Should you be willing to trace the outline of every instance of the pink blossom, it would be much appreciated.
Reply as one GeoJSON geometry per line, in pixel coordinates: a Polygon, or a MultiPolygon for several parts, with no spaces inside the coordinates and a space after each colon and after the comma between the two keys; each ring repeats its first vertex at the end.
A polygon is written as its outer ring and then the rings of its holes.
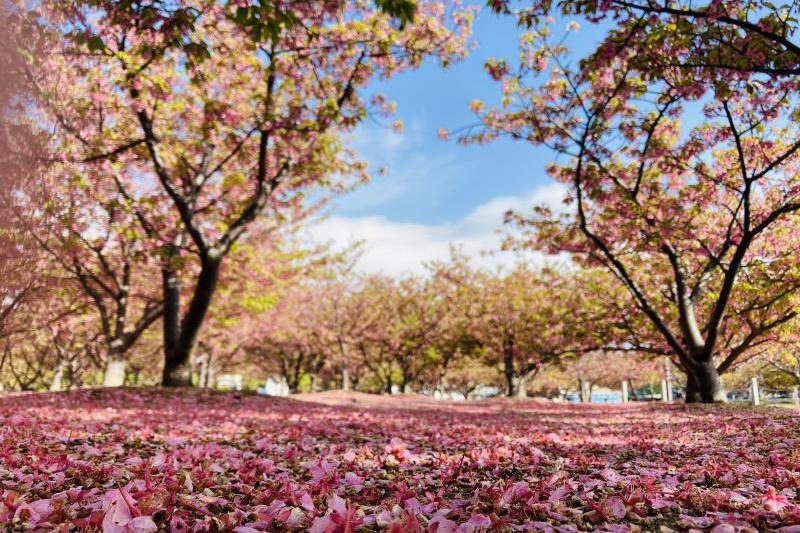
{"type": "Polygon", "coordinates": [[[770,486],[766,494],[762,498],[762,502],[765,509],[771,512],[779,512],[791,504],[788,498],[783,494],[777,493],[774,487],[770,486]]]}

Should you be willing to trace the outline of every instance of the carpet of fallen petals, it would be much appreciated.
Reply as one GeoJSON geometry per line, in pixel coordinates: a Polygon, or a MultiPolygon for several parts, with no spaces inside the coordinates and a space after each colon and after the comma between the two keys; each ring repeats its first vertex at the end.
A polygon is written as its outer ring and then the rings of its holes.
{"type": "Polygon", "coordinates": [[[417,398],[381,398],[364,395],[324,394],[294,400],[202,391],[151,390],[84,390],[65,393],[0,395],[0,531],[101,531],[111,533],[210,531],[414,532],[541,531],[761,531],[800,532],[800,412],[788,409],[665,405],[564,405],[533,401],[496,400],[453,404],[417,398]]]}

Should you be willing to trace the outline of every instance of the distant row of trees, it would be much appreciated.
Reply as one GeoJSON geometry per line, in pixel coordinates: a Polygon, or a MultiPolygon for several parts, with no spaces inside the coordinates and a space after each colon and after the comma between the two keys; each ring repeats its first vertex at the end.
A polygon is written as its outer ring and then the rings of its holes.
{"type": "Polygon", "coordinates": [[[293,390],[299,389],[301,377],[309,375],[324,379],[326,387],[390,392],[395,388],[402,392],[410,390],[444,391],[454,389],[466,393],[481,385],[498,385],[509,394],[525,395],[528,381],[546,364],[567,355],[589,350],[591,332],[558,319],[580,308],[580,295],[571,284],[571,278],[552,270],[538,271],[522,268],[508,274],[492,275],[471,269],[463,259],[456,257],[450,262],[430,265],[430,275],[397,279],[381,276],[346,278],[338,277],[292,288],[277,304],[257,319],[270,326],[257,331],[252,350],[257,355],[272,363],[293,390]]]}
{"type": "MultiPolygon", "coordinates": [[[[253,388],[269,377],[285,380],[291,392],[337,389],[382,393],[402,392],[445,393],[459,392],[467,398],[481,388],[495,388],[509,396],[545,395],[553,398],[581,388],[579,383],[618,389],[624,380],[632,390],[659,383],[664,376],[664,356],[670,354],[644,320],[635,321],[635,307],[603,269],[587,270],[568,265],[537,268],[522,265],[510,272],[491,272],[473,268],[456,252],[450,261],[430,264],[426,275],[401,277],[355,275],[351,257],[332,257],[319,252],[258,249],[242,244],[221,282],[220,294],[190,365],[194,384],[211,387],[222,373],[242,373],[253,388]]],[[[100,384],[109,371],[101,319],[88,307],[74,304],[81,294],[79,284],[51,293],[46,305],[23,305],[14,316],[30,323],[7,336],[0,375],[7,387],[34,389],[100,384]]],[[[740,359],[747,373],[758,372],[768,384],[781,387],[800,383],[800,359],[790,346],[775,342],[740,359]]],[[[130,355],[122,383],[133,385],[159,382],[159,368],[153,363],[162,342],[158,330],[147,329],[130,355]]]]}
{"type": "MultiPolygon", "coordinates": [[[[480,386],[493,386],[510,396],[527,396],[530,392],[555,397],[559,391],[579,390],[578,382],[616,388],[626,380],[632,389],[664,379],[664,357],[672,355],[659,336],[637,312],[636,305],[605,270],[568,267],[531,268],[523,265],[512,271],[493,273],[471,268],[466,260],[456,255],[448,262],[430,264],[428,275],[399,279],[377,276],[351,278],[340,276],[292,287],[276,305],[257,317],[256,321],[270,326],[257,330],[251,350],[258,362],[284,378],[292,391],[327,388],[356,389],[373,392],[408,391],[459,391],[466,396],[480,386]]],[[[746,364],[757,365],[772,384],[800,382],[798,353],[779,342],[762,339],[757,348],[744,352],[727,374],[746,364]]],[[[674,366],[682,372],[679,358],[672,356],[674,366]]],[[[794,331],[785,329],[782,338],[787,341],[794,331]]]]}

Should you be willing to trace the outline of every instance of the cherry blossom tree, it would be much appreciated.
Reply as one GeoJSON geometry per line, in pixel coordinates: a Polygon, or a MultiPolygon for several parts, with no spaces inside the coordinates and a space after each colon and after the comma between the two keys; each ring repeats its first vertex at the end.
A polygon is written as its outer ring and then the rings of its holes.
{"type": "Polygon", "coordinates": [[[19,327],[0,340],[0,383],[3,387],[19,390],[62,390],[69,387],[87,384],[94,385],[98,383],[98,375],[106,365],[96,319],[92,314],[78,290],[66,283],[59,288],[51,287],[36,298],[26,299],[17,311],[19,327]]]}
{"type": "Polygon", "coordinates": [[[768,384],[786,388],[800,387],[800,354],[797,350],[796,323],[790,329],[782,335],[780,341],[771,344],[760,357],[754,358],[749,366],[758,368],[761,375],[765,377],[768,384]]]}
{"type": "Polygon", "coordinates": [[[257,315],[256,319],[260,325],[256,334],[252,336],[244,347],[250,354],[257,366],[280,375],[286,382],[291,392],[300,392],[304,386],[311,390],[316,390],[319,386],[319,374],[326,362],[326,350],[320,334],[320,328],[314,313],[315,293],[302,286],[288,287],[278,298],[277,302],[266,311],[257,315]]]}
{"type": "Polygon", "coordinates": [[[144,285],[151,287],[152,261],[136,231],[136,220],[112,181],[101,179],[94,167],[82,169],[65,161],[56,146],[45,142],[51,136],[40,130],[42,117],[34,112],[38,87],[36,80],[29,76],[31,65],[45,62],[40,51],[47,49],[47,33],[41,25],[26,18],[25,12],[9,9],[4,30],[15,43],[4,43],[3,52],[13,57],[5,62],[4,71],[15,80],[13,97],[4,112],[6,131],[3,154],[9,185],[2,193],[5,229],[15,234],[18,256],[27,258],[26,266],[39,285],[49,276],[57,276],[59,284],[72,283],[81,288],[101,320],[95,321],[107,345],[105,385],[121,385],[124,379],[126,354],[145,329],[161,316],[159,291],[145,290],[144,285]],[[22,48],[15,44],[22,41],[28,45],[22,48]],[[34,268],[34,258],[42,263],[34,268]]]}
{"type": "MultiPolygon", "coordinates": [[[[480,272],[471,267],[467,258],[461,250],[453,249],[449,260],[445,262],[433,262],[428,265],[430,279],[428,290],[434,293],[442,310],[438,333],[433,348],[437,358],[435,364],[435,388],[443,392],[450,387],[451,367],[459,365],[462,391],[471,378],[482,374],[472,371],[478,365],[477,361],[483,354],[485,348],[478,333],[480,327],[484,309],[481,301],[480,272]],[[475,364],[461,363],[463,359],[471,359],[475,364]]],[[[482,384],[477,382],[474,386],[482,384]]]]}
{"type": "Polygon", "coordinates": [[[590,401],[593,390],[597,386],[610,388],[618,390],[624,381],[630,385],[631,391],[635,391],[637,385],[659,383],[664,375],[664,368],[661,360],[646,359],[641,356],[618,353],[612,353],[590,352],[566,363],[564,370],[573,380],[581,394],[587,397],[582,397],[582,401],[590,401]]]}
{"type": "Polygon", "coordinates": [[[97,324],[106,348],[104,386],[121,386],[124,382],[128,353],[144,332],[163,315],[163,306],[159,289],[151,280],[159,275],[159,266],[154,256],[148,253],[141,238],[137,235],[135,218],[121,205],[115,190],[110,191],[77,177],[62,184],[63,175],[58,171],[48,173],[54,178],[36,213],[36,220],[30,220],[28,232],[63,273],[62,282],[76,284],[99,317],[97,324]]]}
{"type": "Polygon", "coordinates": [[[352,370],[358,370],[358,384],[369,389],[373,388],[391,394],[396,388],[404,393],[415,387],[436,386],[454,353],[448,351],[451,338],[444,332],[450,322],[449,313],[458,314],[458,310],[449,307],[430,279],[419,276],[411,276],[399,279],[378,275],[374,275],[355,280],[344,302],[338,300],[339,296],[329,291],[321,291],[314,307],[316,328],[314,334],[324,346],[323,351],[338,356],[339,338],[343,331],[342,324],[350,323],[348,339],[348,363],[352,370]],[[330,311],[337,303],[347,305],[350,321],[337,324],[330,317],[330,311]],[[334,302],[323,303],[324,298],[336,298],[334,302]]]}
{"type": "Polygon", "coordinates": [[[44,14],[54,37],[45,62],[30,62],[24,71],[36,89],[42,119],[58,131],[60,159],[93,179],[114,182],[119,202],[129,204],[148,248],[161,259],[165,358],[164,385],[191,385],[191,356],[219,281],[223,260],[256,220],[267,220],[274,226],[303,215],[312,190],[341,191],[364,178],[365,167],[342,142],[339,134],[353,129],[365,116],[391,107],[380,94],[371,98],[361,91],[372,78],[389,77],[402,70],[417,66],[425,56],[435,56],[445,63],[463,56],[471,17],[469,12],[448,13],[439,3],[424,3],[412,14],[405,2],[389,3],[393,17],[369,3],[331,2],[322,7],[311,1],[276,7],[258,2],[197,1],[186,5],[75,1],[42,3],[37,22],[44,14]],[[189,279],[188,304],[181,304],[183,276],[189,279]]]}
{"type": "Polygon", "coordinates": [[[393,355],[392,344],[388,339],[392,325],[397,318],[393,313],[389,303],[395,289],[393,280],[387,276],[372,275],[361,279],[354,297],[364,302],[364,305],[374,313],[370,328],[363,330],[363,334],[354,343],[354,358],[351,362],[351,369],[357,366],[365,371],[366,375],[360,379],[362,388],[375,392],[392,394],[400,379],[393,355]]]}
{"type": "Polygon", "coordinates": [[[34,267],[38,266],[36,261],[31,261],[28,254],[32,250],[23,246],[17,239],[9,235],[0,235],[0,276],[2,280],[0,284],[0,340],[26,328],[19,314],[20,308],[41,295],[41,280],[37,275],[34,267]]]}
{"type": "Polygon", "coordinates": [[[358,386],[363,368],[356,353],[356,345],[368,338],[380,314],[380,309],[364,292],[352,272],[354,265],[352,259],[342,258],[344,262],[332,269],[328,279],[323,280],[316,289],[318,295],[316,299],[315,310],[324,335],[324,340],[330,357],[336,367],[340,367],[341,383],[342,390],[347,391],[358,386]]]}
{"type": "Polygon", "coordinates": [[[480,359],[475,357],[466,357],[459,359],[452,365],[448,369],[446,376],[448,390],[453,390],[462,394],[465,399],[469,399],[476,391],[482,387],[495,387],[499,389],[503,386],[502,380],[496,368],[490,366],[480,359]]]}
{"type": "Polygon", "coordinates": [[[570,252],[589,265],[601,265],[614,274],[688,376],[687,401],[725,401],[725,395],[719,375],[770,339],[771,332],[794,318],[798,285],[796,233],[800,203],[796,169],[800,144],[792,119],[796,104],[794,81],[786,79],[761,79],[729,72],[714,79],[681,67],[661,69],[654,63],[643,62],[627,44],[637,38],[636,27],[613,27],[599,47],[576,66],[562,38],[551,37],[551,29],[544,20],[522,37],[522,60],[517,71],[500,59],[486,64],[491,76],[503,81],[504,103],[499,109],[479,110],[485,129],[469,137],[480,142],[504,135],[550,148],[564,157],[549,168],[554,178],[568,185],[569,213],[556,214],[540,208],[531,216],[510,217],[528,231],[528,245],[551,252],[570,252]]]}
{"type": "Polygon", "coordinates": [[[577,392],[582,402],[589,402],[595,387],[604,387],[618,391],[624,382],[628,383],[630,396],[635,399],[638,390],[649,387],[650,391],[657,386],[665,376],[664,358],[655,358],[647,354],[634,354],[627,352],[597,351],[564,358],[557,363],[544,368],[533,387],[534,393],[548,397],[565,399],[570,392],[577,392]]]}
{"type": "Polygon", "coordinates": [[[482,300],[485,306],[479,334],[492,364],[499,364],[503,370],[507,395],[525,397],[528,385],[547,364],[556,364],[563,357],[604,349],[618,349],[616,316],[603,298],[614,292],[594,278],[595,273],[555,268],[535,269],[522,265],[511,272],[494,276],[485,276],[482,283],[482,300]]]}
{"type": "MultiPolygon", "coordinates": [[[[614,0],[603,2],[577,0],[558,4],[562,14],[584,16],[593,21],[613,20],[615,25],[631,37],[627,40],[619,39],[621,32],[616,35],[614,49],[617,54],[633,50],[636,56],[634,60],[654,70],[675,68],[690,69],[712,81],[733,74],[737,76],[765,76],[785,79],[800,73],[800,47],[796,42],[798,5],[790,4],[777,5],[764,1],[748,2],[724,0],[683,4],[649,0],[643,1],[614,0]]],[[[489,2],[493,9],[510,14],[510,8],[521,7],[520,15],[522,23],[533,24],[536,19],[553,11],[555,7],[552,2],[530,2],[523,6],[501,0],[489,2]]]]}

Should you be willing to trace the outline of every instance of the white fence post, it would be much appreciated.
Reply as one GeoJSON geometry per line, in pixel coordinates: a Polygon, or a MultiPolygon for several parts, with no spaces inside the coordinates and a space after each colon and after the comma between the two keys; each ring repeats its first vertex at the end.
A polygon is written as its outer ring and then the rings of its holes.
{"type": "Polygon", "coordinates": [[[623,380],[621,384],[621,394],[622,402],[624,403],[628,403],[629,399],[628,382],[624,380],[623,380]]]}
{"type": "Polygon", "coordinates": [[[792,400],[795,405],[800,405],[800,389],[797,387],[793,387],[792,394],[792,400]]]}
{"type": "Polygon", "coordinates": [[[661,398],[662,402],[668,402],[669,400],[667,393],[668,383],[666,379],[665,379],[661,381],[661,398]]]}
{"type": "Polygon", "coordinates": [[[751,378],[751,386],[750,390],[751,400],[752,405],[756,406],[760,405],[760,399],[758,381],[756,377],[751,378]]]}
{"type": "Polygon", "coordinates": [[[671,361],[668,357],[665,361],[665,376],[666,386],[665,393],[662,389],[662,395],[666,393],[666,400],[664,401],[671,402],[673,399],[672,380],[671,361]]]}

